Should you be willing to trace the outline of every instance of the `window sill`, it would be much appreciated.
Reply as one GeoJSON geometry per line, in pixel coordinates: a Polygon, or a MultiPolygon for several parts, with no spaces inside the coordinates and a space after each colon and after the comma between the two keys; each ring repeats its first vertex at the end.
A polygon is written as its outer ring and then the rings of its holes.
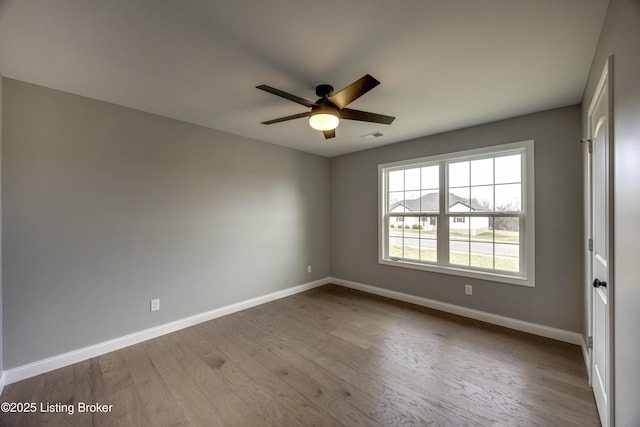
{"type": "Polygon", "coordinates": [[[402,268],[407,268],[438,273],[472,278],[490,281],[494,282],[510,284],[528,287],[536,287],[533,278],[526,278],[496,273],[470,270],[448,266],[430,265],[402,260],[379,259],[379,264],[387,265],[402,268]]]}

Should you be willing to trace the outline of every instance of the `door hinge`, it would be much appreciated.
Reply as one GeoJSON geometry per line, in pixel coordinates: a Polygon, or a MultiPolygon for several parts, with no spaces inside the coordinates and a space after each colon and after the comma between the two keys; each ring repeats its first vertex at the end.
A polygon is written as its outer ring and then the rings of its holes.
{"type": "Polygon", "coordinates": [[[589,251],[593,251],[593,240],[591,237],[588,241],[588,249],[589,251]]]}
{"type": "Polygon", "coordinates": [[[593,349],[593,338],[594,337],[590,336],[589,335],[587,343],[588,349],[593,349]]]}
{"type": "Polygon", "coordinates": [[[580,142],[589,144],[588,145],[588,152],[591,153],[592,153],[592,140],[590,139],[582,139],[580,142]]]}

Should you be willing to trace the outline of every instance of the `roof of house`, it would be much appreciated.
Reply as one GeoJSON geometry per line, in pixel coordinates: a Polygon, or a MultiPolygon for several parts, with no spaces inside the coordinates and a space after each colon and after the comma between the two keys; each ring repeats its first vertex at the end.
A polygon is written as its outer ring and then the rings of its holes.
{"type": "MultiPolygon", "coordinates": [[[[417,199],[405,200],[397,202],[391,205],[389,210],[391,211],[399,206],[403,206],[410,211],[438,211],[439,201],[439,193],[435,192],[433,193],[429,193],[417,199]]],[[[450,208],[459,203],[475,211],[480,210],[487,210],[487,208],[482,206],[473,200],[470,201],[464,198],[449,192],[449,206],[450,208]]]]}

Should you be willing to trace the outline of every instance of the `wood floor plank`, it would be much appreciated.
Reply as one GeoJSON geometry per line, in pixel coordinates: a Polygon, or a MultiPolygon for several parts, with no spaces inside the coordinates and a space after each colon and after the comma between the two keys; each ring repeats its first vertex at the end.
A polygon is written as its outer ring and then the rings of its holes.
{"type": "MultiPolygon", "coordinates": [[[[392,387],[387,386],[391,379],[387,376],[382,376],[377,370],[381,367],[377,366],[371,367],[369,362],[360,360],[356,363],[362,364],[357,368],[345,365],[340,361],[341,357],[333,358],[322,352],[323,348],[334,348],[341,345],[328,334],[323,336],[321,332],[308,330],[309,334],[303,334],[296,330],[297,325],[292,324],[286,325],[275,322],[272,330],[287,330],[277,336],[282,340],[287,335],[291,335],[290,347],[303,354],[309,359],[322,364],[322,367],[328,370],[337,372],[337,376],[345,379],[355,386],[374,393],[375,397],[394,406],[402,407],[415,415],[417,407],[421,407],[420,402],[416,402],[414,392],[405,388],[403,384],[396,384],[392,387]],[[366,371],[367,375],[360,376],[358,370],[366,371]],[[321,337],[314,341],[314,336],[321,337]],[[371,376],[370,372],[376,373],[371,376]]],[[[437,410],[432,406],[422,405],[421,410],[427,414],[425,420],[438,420],[443,424],[448,418],[443,414],[439,415],[437,410]]],[[[263,316],[255,316],[255,320],[259,319],[267,325],[274,320],[263,316]]],[[[259,330],[261,326],[248,324],[242,330],[259,330]]],[[[428,422],[422,422],[419,424],[428,424],[428,422]]],[[[257,341],[261,338],[256,336],[257,341]]],[[[280,312],[280,309],[273,312],[280,312]]]]}
{"type": "Polygon", "coordinates": [[[217,330],[214,322],[209,322],[193,328],[213,345],[220,349],[225,356],[238,362],[241,369],[261,384],[267,392],[276,397],[286,407],[292,408],[293,412],[297,415],[301,424],[317,426],[338,426],[343,424],[333,418],[329,418],[314,404],[297,390],[281,380],[274,374],[267,369],[258,361],[240,348],[237,343],[224,334],[230,332],[226,328],[223,333],[217,330]]]}
{"type": "MultiPolygon", "coordinates": [[[[275,339],[268,337],[262,337],[261,342],[266,349],[297,368],[303,370],[315,380],[335,395],[339,396],[364,413],[371,419],[381,425],[428,425],[435,420],[423,418],[414,413],[407,411],[403,411],[390,403],[389,393],[382,400],[378,396],[372,395],[364,384],[353,384],[339,375],[339,371],[334,369],[336,361],[330,365],[321,366],[311,359],[305,356],[305,352],[300,348],[306,344],[282,335],[275,339]]],[[[393,398],[397,400],[397,392],[393,398]]],[[[312,353],[310,349],[305,350],[312,353]]]]}
{"type": "MultiPolygon", "coordinates": [[[[524,339],[520,346],[514,346],[514,342],[501,337],[489,341],[493,343],[504,341],[517,349],[517,363],[507,363],[499,358],[506,349],[499,346],[485,350],[491,357],[479,364],[485,368],[488,363],[490,369],[478,370],[477,359],[470,359],[464,355],[453,361],[456,367],[465,369],[466,374],[475,376],[484,383],[493,379],[495,383],[507,383],[515,388],[527,391],[527,398],[533,402],[538,402],[541,410],[548,411],[550,407],[561,401],[563,406],[569,408],[571,413],[588,413],[597,418],[592,401],[594,396],[584,379],[586,373],[582,364],[575,364],[575,360],[581,358],[580,350],[576,347],[541,337],[535,337],[512,330],[512,335],[505,335],[512,339],[514,334],[524,339]],[[520,368],[524,359],[536,365],[536,375],[524,374],[520,368]],[[556,355],[553,366],[545,365],[537,362],[548,357],[549,353],[556,355]],[[503,376],[498,381],[494,376],[503,376]],[[530,387],[533,383],[538,387],[530,387]],[[531,351],[526,352],[523,347],[531,351]]],[[[465,336],[463,348],[472,351],[482,347],[473,335],[465,336]]],[[[505,329],[480,323],[483,327],[501,332],[505,329]]],[[[457,353],[447,350],[447,363],[451,363],[451,356],[455,357],[457,353]]],[[[459,329],[467,335],[474,328],[459,329]]],[[[332,312],[337,312],[337,308],[332,306],[332,312]]],[[[342,293],[339,297],[343,297],[349,293],[342,293]]],[[[394,336],[399,334],[394,333],[386,335],[394,336]]]]}
{"type": "Polygon", "coordinates": [[[189,374],[189,369],[185,369],[180,363],[165,347],[166,336],[142,344],[146,349],[151,361],[159,373],[181,411],[187,419],[189,425],[199,426],[204,425],[220,426],[225,424],[221,421],[221,417],[214,409],[208,399],[205,391],[201,389],[199,384],[189,374]]]}
{"type": "Polygon", "coordinates": [[[103,390],[103,394],[97,395],[95,402],[83,402],[89,404],[100,404],[113,405],[108,412],[98,412],[93,415],[94,423],[99,426],[121,426],[140,425],[143,420],[143,415],[140,411],[141,407],[137,390],[134,386],[134,382],[131,373],[122,357],[122,352],[112,352],[98,358],[98,365],[102,374],[103,390]]]}
{"type": "MultiPolygon", "coordinates": [[[[486,347],[484,338],[478,342],[473,333],[456,343],[446,342],[441,332],[436,335],[435,341],[445,341],[447,346],[433,347],[434,339],[423,333],[422,337],[415,335],[413,341],[409,335],[403,334],[402,330],[398,328],[384,330],[385,342],[380,344],[387,347],[398,344],[412,347],[406,349],[410,352],[413,350],[430,351],[428,347],[435,351],[441,351],[445,348],[449,353],[452,345],[464,350],[476,352],[478,358],[485,356],[483,363],[494,364],[497,372],[504,372],[508,366],[514,365],[513,360],[500,357],[505,350],[495,345],[495,340],[490,340],[495,346],[486,347]]],[[[540,384],[551,381],[558,381],[561,377],[568,381],[568,385],[580,384],[580,391],[591,393],[588,387],[583,380],[585,372],[583,367],[579,367],[578,371],[579,375],[571,375],[562,370],[551,371],[548,367],[539,366],[540,371],[546,373],[541,379],[540,384]]],[[[528,357],[534,360],[546,356],[550,349],[549,346],[543,346],[543,352],[530,355],[519,354],[515,359],[517,364],[521,364],[523,357],[528,357]]],[[[381,325],[369,323],[366,328],[356,326],[360,334],[382,329],[381,325]]],[[[576,353],[572,352],[569,360],[575,361],[575,357],[580,357],[579,350],[575,347],[576,353]]],[[[340,307],[331,306],[332,312],[339,314],[340,307]]],[[[436,329],[434,325],[429,325],[429,330],[436,329]]],[[[405,330],[407,325],[401,325],[405,330]]],[[[546,339],[547,343],[554,341],[546,339]]],[[[512,340],[510,346],[514,346],[512,340]]],[[[564,346],[571,348],[576,346],[564,346]]]]}
{"type": "MultiPolygon", "coordinates": [[[[277,336],[269,335],[254,336],[250,339],[260,344],[261,352],[257,355],[260,359],[271,358],[277,363],[285,363],[299,371],[303,372],[321,388],[307,390],[307,394],[316,398],[323,396],[328,392],[331,399],[340,399],[353,406],[357,411],[352,416],[352,421],[363,417],[367,418],[364,422],[371,421],[381,425],[404,425],[408,424],[421,425],[429,424],[425,420],[408,413],[404,413],[388,405],[385,401],[375,399],[368,393],[360,389],[329,370],[316,365],[314,361],[306,358],[298,353],[296,349],[305,343],[294,342],[281,333],[277,336]]],[[[243,331],[254,330],[251,325],[238,322],[237,327],[243,331]]],[[[276,373],[278,368],[272,368],[276,373]]]]}
{"type": "Polygon", "coordinates": [[[232,320],[228,319],[220,323],[224,324],[224,333],[233,330],[234,341],[253,356],[263,366],[282,381],[297,390],[309,400],[324,411],[325,415],[333,418],[347,425],[378,425],[375,421],[343,400],[340,396],[329,392],[326,388],[311,377],[306,370],[300,370],[271,352],[262,345],[259,338],[260,334],[256,334],[257,329],[245,323],[242,314],[234,315],[232,320]]]}
{"type": "Polygon", "coordinates": [[[268,426],[422,425],[447,426],[551,426],[598,426],[599,420],[580,349],[572,345],[337,286],[327,285],[230,315],[7,386],[0,401],[71,405],[96,402],[114,405],[109,413],[0,413],[0,426],[268,426]]]}
{"type": "Polygon", "coordinates": [[[130,370],[136,388],[141,396],[146,397],[140,401],[141,405],[141,409],[145,414],[144,419],[148,420],[148,425],[163,427],[178,426],[184,426],[188,425],[187,419],[179,409],[178,404],[170,393],[167,387],[149,356],[146,352],[139,351],[134,347],[128,347],[121,351],[122,357],[130,370]]]}
{"type": "Polygon", "coordinates": [[[272,426],[293,425],[301,423],[299,419],[278,401],[276,396],[271,395],[253,378],[245,373],[240,367],[238,361],[229,358],[219,350],[218,345],[214,346],[194,330],[184,330],[184,337],[180,342],[180,347],[188,354],[197,356],[202,361],[194,363],[206,365],[228,385],[231,392],[239,405],[234,410],[243,410],[247,414],[252,414],[249,424],[254,425],[272,426]]]}
{"type": "Polygon", "coordinates": [[[50,405],[61,404],[61,407],[70,407],[73,403],[73,366],[68,366],[53,371],[50,376],[45,377],[42,395],[46,397],[47,401],[43,402],[45,410],[38,413],[37,421],[43,425],[51,425],[70,426],[74,424],[67,411],[59,412],[53,412],[50,405]]]}
{"type": "Polygon", "coordinates": [[[222,425],[247,424],[255,421],[248,405],[234,393],[230,385],[218,371],[227,361],[217,356],[215,349],[211,349],[211,360],[207,362],[197,354],[184,338],[184,331],[180,331],[167,337],[163,342],[163,346],[180,364],[186,376],[202,390],[203,395],[211,408],[218,414],[216,418],[217,422],[222,425]]]}
{"type": "Polygon", "coordinates": [[[471,416],[462,411],[456,411],[452,405],[436,396],[429,396],[424,386],[428,386],[424,377],[415,372],[408,372],[401,377],[395,374],[394,367],[387,366],[386,360],[377,353],[373,355],[348,341],[333,338],[327,331],[319,331],[297,322],[288,322],[286,319],[284,324],[278,324],[278,317],[286,318],[287,314],[280,310],[273,310],[273,316],[259,316],[260,321],[286,331],[294,342],[293,346],[297,351],[304,352],[308,358],[322,364],[325,369],[339,371],[338,375],[355,385],[374,392],[377,398],[411,411],[418,416],[427,420],[434,420],[439,425],[451,421],[460,425],[466,425],[483,417],[478,413],[471,416]],[[418,379],[423,383],[417,391],[410,385],[418,379]],[[359,375],[360,371],[364,371],[367,375],[359,375]],[[310,344],[308,349],[304,343],[310,344]]]}
{"type": "MultiPolygon", "coordinates": [[[[580,351],[577,347],[541,337],[537,337],[467,319],[455,319],[467,323],[478,324],[487,330],[496,330],[492,333],[508,332],[504,337],[500,336],[488,342],[495,344],[505,341],[518,350],[515,364],[508,360],[500,360],[501,353],[506,349],[498,347],[498,351],[491,347],[485,348],[485,352],[492,357],[480,365],[491,364],[491,360],[498,360],[500,364],[484,371],[478,379],[484,384],[493,382],[485,374],[516,374],[509,379],[508,385],[524,392],[517,395],[519,400],[524,393],[530,405],[541,412],[557,415],[562,412],[572,415],[561,417],[566,423],[573,422],[582,424],[591,419],[597,419],[592,393],[584,379],[586,374],[583,365],[574,361],[581,359],[580,351]],[[523,374],[522,365],[523,360],[535,365],[537,375],[523,374]],[[537,362],[548,358],[549,352],[557,356],[553,365],[543,365],[537,362]],[[513,336],[524,339],[520,346],[514,346],[513,336]],[[520,350],[524,348],[536,350],[532,356],[520,350]],[[587,413],[588,417],[573,418],[572,414],[587,413]],[[563,405],[555,411],[551,408],[561,401],[563,405]],[[569,373],[563,371],[568,363],[571,368],[569,373]],[[558,376],[569,382],[559,382],[558,376]],[[568,412],[561,410],[568,407],[568,412]],[[531,387],[532,383],[539,387],[531,387]]],[[[454,360],[456,368],[464,368],[466,363],[468,369],[476,368],[475,375],[479,373],[476,367],[477,355],[472,360],[465,354],[454,360]]],[[[469,352],[483,347],[474,339],[476,334],[465,336],[462,342],[469,352]]],[[[456,352],[448,349],[445,361],[450,364],[451,358],[456,356],[456,352]]],[[[468,334],[473,328],[458,329],[461,333],[468,334]]],[[[496,388],[506,381],[503,377],[502,381],[493,381],[496,388]]],[[[351,294],[347,292],[339,292],[341,297],[351,294]]],[[[365,302],[376,301],[371,298],[364,298],[365,302]]],[[[469,377],[467,369],[464,376],[469,377]]],[[[337,312],[333,306],[331,312],[337,312]]],[[[486,333],[481,336],[486,340],[486,333]]]]}
{"type": "MultiPolygon", "coordinates": [[[[463,407],[469,405],[478,400],[486,404],[474,409],[476,417],[489,416],[489,413],[482,411],[482,407],[489,406],[507,409],[512,416],[514,411],[527,413],[531,411],[526,407],[511,404],[519,401],[519,396],[510,390],[505,390],[501,384],[494,388],[480,387],[465,378],[450,374],[442,376],[447,370],[434,370],[433,366],[421,364],[419,360],[408,366],[400,366],[399,370],[395,363],[400,359],[394,353],[383,369],[387,372],[387,381],[394,380],[401,384],[412,384],[412,377],[407,372],[414,372],[427,385],[435,385],[437,389],[445,391],[431,397],[442,404],[454,409],[463,403],[463,407]]],[[[343,347],[343,355],[338,357],[347,358],[356,361],[358,366],[363,366],[368,359],[366,353],[359,350],[356,346],[348,347],[343,343],[337,342],[325,350],[335,354],[343,347]]],[[[283,310],[281,306],[286,302],[279,302],[279,310],[273,310],[274,316],[286,318],[291,322],[285,327],[290,334],[297,331],[299,340],[306,334],[312,325],[310,320],[307,328],[299,322],[307,322],[297,318],[293,323],[289,310],[283,310]]],[[[546,418],[544,410],[536,413],[527,414],[529,418],[537,417],[542,419],[546,418]]],[[[321,346],[323,341],[322,332],[315,332],[321,346]]],[[[386,358],[387,354],[381,353],[379,357],[386,358]]],[[[564,421],[559,418],[556,422],[564,421]]],[[[451,354],[443,356],[449,358],[451,354]]],[[[396,383],[395,388],[401,386],[396,383]]],[[[552,422],[553,418],[546,421],[552,422]]],[[[460,422],[467,422],[461,419],[460,422]]]]}
{"type": "MultiPolygon", "coordinates": [[[[77,408],[77,402],[95,402],[96,398],[91,389],[90,382],[86,380],[91,377],[91,365],[95,358],[76,363],[77,364],[72,365],[73,371],[73,400],[77,408]]],[[[76,413],[73,417],[73,421],[78,425],[95,425],[93,413],[89,412],[76,413]]]]}

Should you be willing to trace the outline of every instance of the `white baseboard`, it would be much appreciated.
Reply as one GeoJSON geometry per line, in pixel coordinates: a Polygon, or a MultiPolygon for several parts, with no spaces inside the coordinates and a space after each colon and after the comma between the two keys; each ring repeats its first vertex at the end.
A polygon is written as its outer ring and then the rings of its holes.
{"type": "Polygon", "coordinates": [[[329,277],[300,285],[209,311],[113,339],[75,350],[4,371],[0,379],[0,385],[9,384],[47,372],[123,348],[182,329],[220,317],[240,311],[330,283],[329,277]]]}
{"type": "Polygon", "coordinates": [[[578,333],[541,325],[507,317],[438,301],[386,289],[332,277],[331,283],[373,294],[411,303],[422,306],[505,327],[512,329],[569,343],[581,346],[584,342],[583,335],[578,333]]]}
{"type": "Polygon", "coordinates": [[[1,397],[4,388],[5,382],[5,374],[3,371],[0,375],[0,395],[1,397]]]}

